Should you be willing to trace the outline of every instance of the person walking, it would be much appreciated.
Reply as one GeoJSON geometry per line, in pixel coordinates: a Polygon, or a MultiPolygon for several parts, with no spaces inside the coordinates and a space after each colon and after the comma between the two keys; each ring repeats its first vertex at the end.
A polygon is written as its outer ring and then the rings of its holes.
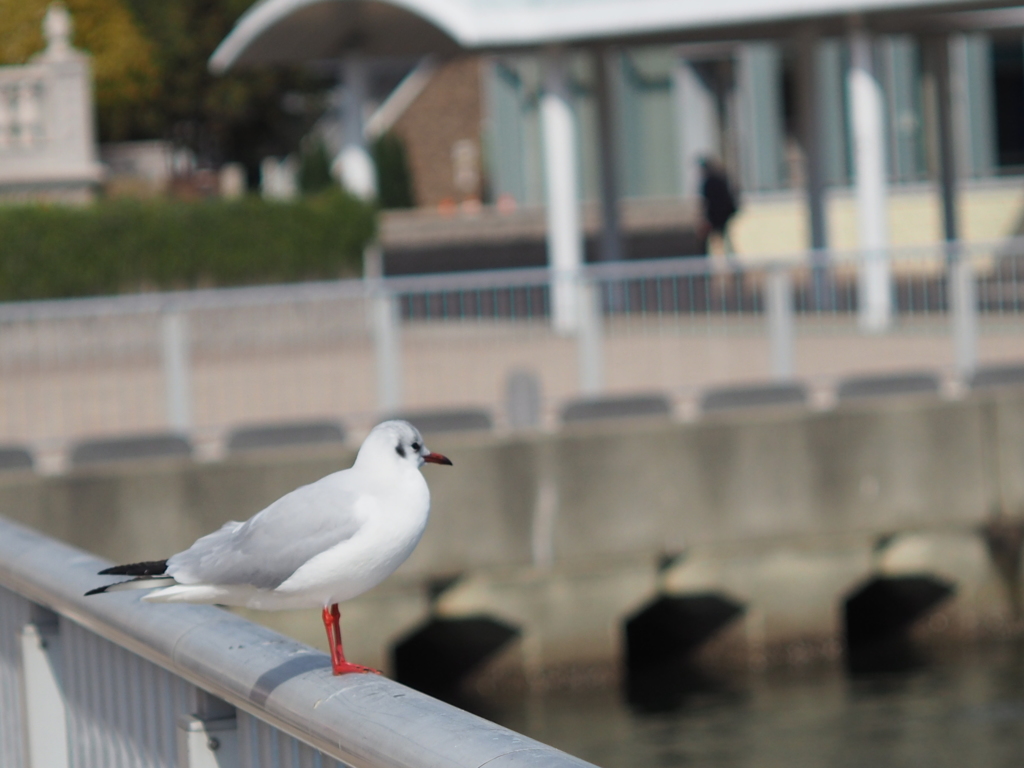
{"type": "Polygon", "coordinates": [[[709,155],[700,160],[702,179],[701,191],[704,204],[704,219],[703,236],[705,253],[711,254],[712,240],[716,240],[726,256],[734,255],[734,250],[728,232],[729,221],[738,212],[738,204],[723,166],[718,160],[709,155]]]}

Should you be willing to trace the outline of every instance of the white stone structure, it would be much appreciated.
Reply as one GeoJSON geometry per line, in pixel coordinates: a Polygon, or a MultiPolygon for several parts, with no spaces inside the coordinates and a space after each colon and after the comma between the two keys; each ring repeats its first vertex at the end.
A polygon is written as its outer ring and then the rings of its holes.
{"type": "Polygon", "coordinates": [[[0,200],[44,199],[71,202],[85,202],[91,199],[102,176],[102,167],[98,161],[95,135],[91,69],[88,56],[70,46],[71,18],[63,6],[55,4],[48,9],[43,27],[48,47],[25,66],[0,67],[0,200]]]}
{"type": "Polygon", "coordinates": [[[298,176],[299,168],[298,160],[292,154],[282,159],[267,157],[262,160],[260,167],[260,184],[261,194],[264,199],[282,201],[288,201],[296,199],[299,194],[298,176]]]}
{"type": "Polygon", "coordinates": [[[139,141],[111,142],[102,144],[99,149],[101,161],[105,167],[105,182],[109,191],[112,186],[126,185],[154,194],[166,192],[178,166],[186,165],[186,172],[195,165],[194,158],[175,158],[176,150],[172,142],[160,140],[139,141]]]}

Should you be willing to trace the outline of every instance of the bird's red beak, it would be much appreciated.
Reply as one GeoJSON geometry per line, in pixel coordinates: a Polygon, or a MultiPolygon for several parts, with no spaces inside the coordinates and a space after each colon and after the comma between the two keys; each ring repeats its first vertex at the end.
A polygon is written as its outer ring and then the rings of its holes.
{"type": "Polygon", "coordinates": [[[424,463],[432,463],[451,466],[452,462],[446,457],[438,453],[433,452],[423,456],[424,463]]]}

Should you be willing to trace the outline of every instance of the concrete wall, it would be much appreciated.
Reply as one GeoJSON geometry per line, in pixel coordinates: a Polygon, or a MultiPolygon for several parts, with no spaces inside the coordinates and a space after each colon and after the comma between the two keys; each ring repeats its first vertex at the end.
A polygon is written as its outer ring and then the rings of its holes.
{"type": "MultiPolygon", "coordinates": [[[[807,246],[807,205],[802,190],[745,196],[742,207],[731,225],[730,234],[740,259],[748,263],[777,258],[779,254],[802,253],[807,246]]],[[[1024,201],[1019,183],[1016,179],[987,179],[982,181],[967,181],[962,185],[958,212],[963,239],[968,242],[987,242],[1017,234],[1024,201]]],[[[941,201],[932,185],[909,184],[890,187],[888,204],[889,242],[895,247],[909,247],[940,244],[943,239],[941,201]]],[[[831,189],[826,203],[829,247],[842,251],[858,248],[857,211],[853,191],[848,189],[831,189]]]]}
{"type": "MultiPolygon", "coordinates": [[[[488,613],[525,628],[513,665],[542,667],[551,660],[618,659],[622,619],[661,590],[678,594],[721,590],[748,607],[740,632],[748,643],[769,643],[805,636],[836,643],[841,597],[873,572],[946,571],[947,578],[973,580],[963,597],[988,616],[1009,610],[976,530],[996,511],[1024,518],[1024,392],[1007,391],[953,401],[924,398],[891,399],[820,412],[785,410],[726,415],[690,424],[646,422],[612,423],[566,428],[557,434],[508,437],[436,434],[429,447],[452,457],[455,466],[424,468],[433,496],[432,518],[420,547],[394,578],[344,610],[360,627],[348,645],[354,657],[382,665],[390,642],[431,613],[452,616],[488,613]],[[423,587],[426,577],[462,572],[466,576],[431,607],[423,587]],[[876,543],[883,538],[911,545],[911,564],[885,566],[876,543]],[[656,562],[660,553],[688,553],[659,577],[656,562]]],[[[351,464],[352,451],[320,448],[259,455],[208,464],[166,460],[82,470],[58,476],[10,473],[0,478],[0,513],[120,562],[166,557],[229,519],[244,519],[290,489],[351,464]]],[[[317,617],[278,615],[264,620],[306,640],[319,642],[317,617]]]]}
{"type": "MultiPolygon", "coordinates": [[[[730,414],[690,424],[633,421],[568,427],[556,434],[500,438],[464,435],[434,435],[429,445],[453,457],[454,468],[425,467],[433,498],[432,518],[424,539],[402,572],[409,576],[483,567],[530,564],[534,551],[550,545],[556,563],[583,563],[597,556],[675,551],[684,547],[761,538],[892,531],[921,527],[975,525],[999,505],[1014,513],[1024,510],[1024,394],[1011,392],[950,402],[927,398],[891,399],[818,413],[788,410],[730,414]]],[[[245,519],[287,491],[351,464],[352,450],[323,448],[269,453],[206,464],[168,459],[83,469],[57,476],[11,473],[0,477],[0,513],[115,560],[154,558],[175,552],[229,519],[245,519]]]]}

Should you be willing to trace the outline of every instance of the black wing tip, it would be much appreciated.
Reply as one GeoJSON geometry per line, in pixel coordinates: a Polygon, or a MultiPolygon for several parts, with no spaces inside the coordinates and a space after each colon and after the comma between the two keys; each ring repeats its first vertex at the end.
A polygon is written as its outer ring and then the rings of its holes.
{"type": "Polygon", "coordinates": [[[89,596],[106,592],[111,585],[106,585],[101,587],[95,588],[84,593],[84,596],[89,596]]]}
{"type": "Polygon", "coordinates": [[[97,575],[118,575],[141,576],[154,576],[163,575],[166,570],[167,559],[162,560],[149,561],[113,566],[100,571],[97,575]]]}

